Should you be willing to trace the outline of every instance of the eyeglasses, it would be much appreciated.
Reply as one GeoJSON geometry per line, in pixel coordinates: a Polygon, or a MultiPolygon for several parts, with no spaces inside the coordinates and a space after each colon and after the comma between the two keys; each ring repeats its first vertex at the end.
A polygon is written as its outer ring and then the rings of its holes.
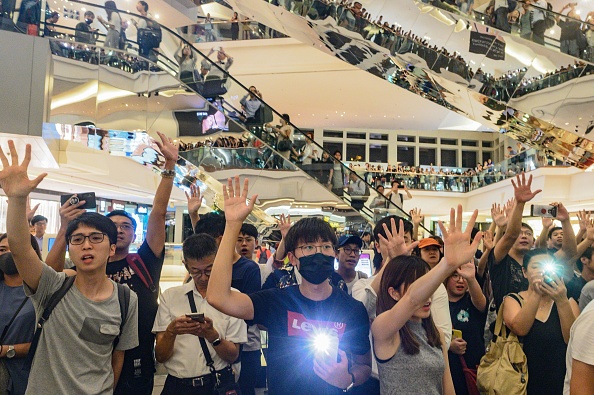
{"type": "Polygon", "coordinates": [[[190,270],[190,275],[193,277],[201,278],[204,274],[206,277],[210,277],[212,269],[208,269],[206,270],[190,270]]]}
{"type": "Polygon", "coordinates": [[[327,255],[332,255],[334,252],[334,246],[331,244],[324,244],[320,246],[313,245],[309,245],[299,246],[296,248],[300,249],[303,256],[310,256],[315,254],[318,250],[319,249],[322,254],[327,255]]]}
{"type": "Polygon", "coordinates": [[[250,243],[255,241],[255,238],[251,237],[247,237],[243,238],[238,236],[237,243],[243,244],[244,242],[246,243],[250,243]]]}
{"type": "Polygon", "coordinates": [[[343,247],[342,250],[348,255],[352,254],[353,252],[355,255],[359,255],[361,254],[361,250],[359,249],[354,249],[347,247],[343,247]]]}
{"type": "Polygon", "coordinates": [[[70,244],[75,245],[82,245],[87,238],[89,239],[90,243],[94,244],[98,244],[102,243],[106,234],[98,232],[95,232],[88,235],[78,234],[72,235],[70,238],[70,244]]]}
{"type": "Polygon", "coordinates": [[[121,224],[116,224],[114,223],[117,229],[118,228],[119,228],[125,231],[129,231],[134,229],[134,227],[130,224],[125,223],[121,224]]]}

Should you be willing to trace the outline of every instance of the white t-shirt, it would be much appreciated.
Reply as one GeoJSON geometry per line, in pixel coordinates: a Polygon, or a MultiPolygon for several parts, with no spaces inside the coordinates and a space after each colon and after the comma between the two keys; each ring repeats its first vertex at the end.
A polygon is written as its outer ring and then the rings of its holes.
{"type": "Polygon", "coordinates": [[[594,303],[590,302],[586,308],[580,314],[572,326],[570,332],[570,338],[567,349],[566,358],[566,372],[563,395],[570,395],[570,383],[572,372],[572,365],[573,359],[589,365],[594,365],[594,303]]]}
{"type": "MultiPolygon", "coordinates": [[[[202,313],[207,317],[213,320],[213,325],[222,339],[235,343],[247,343],[247,329],[245,321],[223,314],[210,305],[200,294],[196,289],[194,281],[192,281],[181,286],[170,288],[160,295],[160,301],[152,333],[164,332],[172,321],[176,318],[191,312],[187,293],[192,292],[195,300],[197,312],[202,313]]],[[[193,335],[188,334],[176,336],[172,358],[163,364],[169,374],[178,378],[189,378],[201,376],[210,373],[198,338],[193,335]]],[[[212,345],[207,341],[207,346],[213,360],[215,369],[220,370],[225,368],[228,364],[218,356],[212,345]]]]}

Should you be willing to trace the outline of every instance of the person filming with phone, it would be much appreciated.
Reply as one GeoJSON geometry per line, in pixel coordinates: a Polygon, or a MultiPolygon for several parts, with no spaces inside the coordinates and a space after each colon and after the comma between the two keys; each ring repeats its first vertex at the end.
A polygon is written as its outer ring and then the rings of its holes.
{"type": "Polygon", "coordinates": [[[163,364],[168,374],[161,394],[189,394],[208,395],[213,394],[218,380],[225,383],[236,382],[230,365],[239,357],[240,343],[247,343],[247,329],[245,321],[221,313],[209,304],[206,298],[206,293],[213,264],[217,250],[217,243],[213,237],[203,233],[189,236],[183,243],[183,264],[193,280],[183,285],[167,289],[160,297],[160,302],[153,329],[156,336],[155,352],[157,361],[163,364]]]}

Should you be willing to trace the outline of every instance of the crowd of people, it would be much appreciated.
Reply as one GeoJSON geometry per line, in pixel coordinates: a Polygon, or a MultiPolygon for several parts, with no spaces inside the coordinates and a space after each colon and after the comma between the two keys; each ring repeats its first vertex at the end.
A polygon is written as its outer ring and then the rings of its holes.
{"type": "Polygon", "coordinates": [[[507,330],[521,341],[526,364],[516,366],[523,376],[513,376],[525,394],[590,394],[594,392],[594,303],[594,222],[586,211],[578,212],[579,232],[575,235],[567,209],[559,202],[553,203],[555,218],[543,218],[543,231],[538,237],[523,220],[524,207],[542,191],[532,189],[532,178],[521,174],[512,179],[513,197],[504,205],[492,204],[490,229],[478,230],[476,209],[463,228],[463,207],[451,208],[447,223],[438,222],[440,237],[418,232],[424,219],[419,209],[413,209],[410,221],[395,215],[377,219],[372,232],[340,235],[322,218],[305,217],[293,223],[289,216],[281,215],[277,223],[281,238],[273,252],[259,246],[258,228],[246,221],[258,197],[248,196],[249,182],[236,177],[223,186],[224,211],[198,215],[204,199],[194,184],[187,195],[188,211],[194,232],[183,241],[182,262],[187,272],[184,282],[161,293],[158,288],[164,259],[165,221],[179,147],[161,133],[159,147],[166,160],[149,217],[146,237],[137,253],[129,253],[137,225],[133,217],[122,209],[103,215],[83,210],[84,200],[67,200],[60,209],[59,233],[46,259],[42,261],[38,241],[47,219],[33,216],[37,207],[30,208],[27,196],[44,181],[45,173],[31,180],[27,172],[32,147],[26,146],[23,160],[13,141],[8,141],[9,156],[0,148],[0,184],[8,199],[6,234],[0,237],[0,326],[4,327],[0,350],[0,389],[11,394],[38,393],[50,389],[61,393],[152,394],[156,360],[167,372],[162,394],[254,393],[260,369],[262,331],[267,331],[266,366],[267,387],[270,394],[474,394],[478,387],[498,390],[502,384],[489,384],[481,370],[489,362],[484,353],[494,330],[496,312],[500,312],[507,330]],[[374,249],[372,274],[356,270],[364,247],[374,249]],[[478,368],[478,385],[465,379],[465,370],[478,368]]]}

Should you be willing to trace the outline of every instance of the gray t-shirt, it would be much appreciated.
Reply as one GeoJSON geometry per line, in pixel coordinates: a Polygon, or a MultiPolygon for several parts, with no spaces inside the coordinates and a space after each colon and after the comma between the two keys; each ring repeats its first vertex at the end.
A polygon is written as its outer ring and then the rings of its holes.
{"type": "MultiPolygon", "coordinates": [[[[65,394],[113,394],[113,372],[111,363],[114,339],[118,335],[121,321],[117,287],[112,280],[114,288],[111,298],[98,302],[87,299],[78,289],[75,283],[54,309],[42,332],[33,362],[26,394],[58,393],[65,394]]],[[[65,274],[57,272],[44,264],[38,288],[35,293],[24,283],[25,293],[31,298],[38,320],[52,294],[58,290],[64,281],[65,274]]],[[[125,350],[138,346],[137,322],[137,298],[135,293],[131,291],[128,316],[116,349],[125,350]]]]}

